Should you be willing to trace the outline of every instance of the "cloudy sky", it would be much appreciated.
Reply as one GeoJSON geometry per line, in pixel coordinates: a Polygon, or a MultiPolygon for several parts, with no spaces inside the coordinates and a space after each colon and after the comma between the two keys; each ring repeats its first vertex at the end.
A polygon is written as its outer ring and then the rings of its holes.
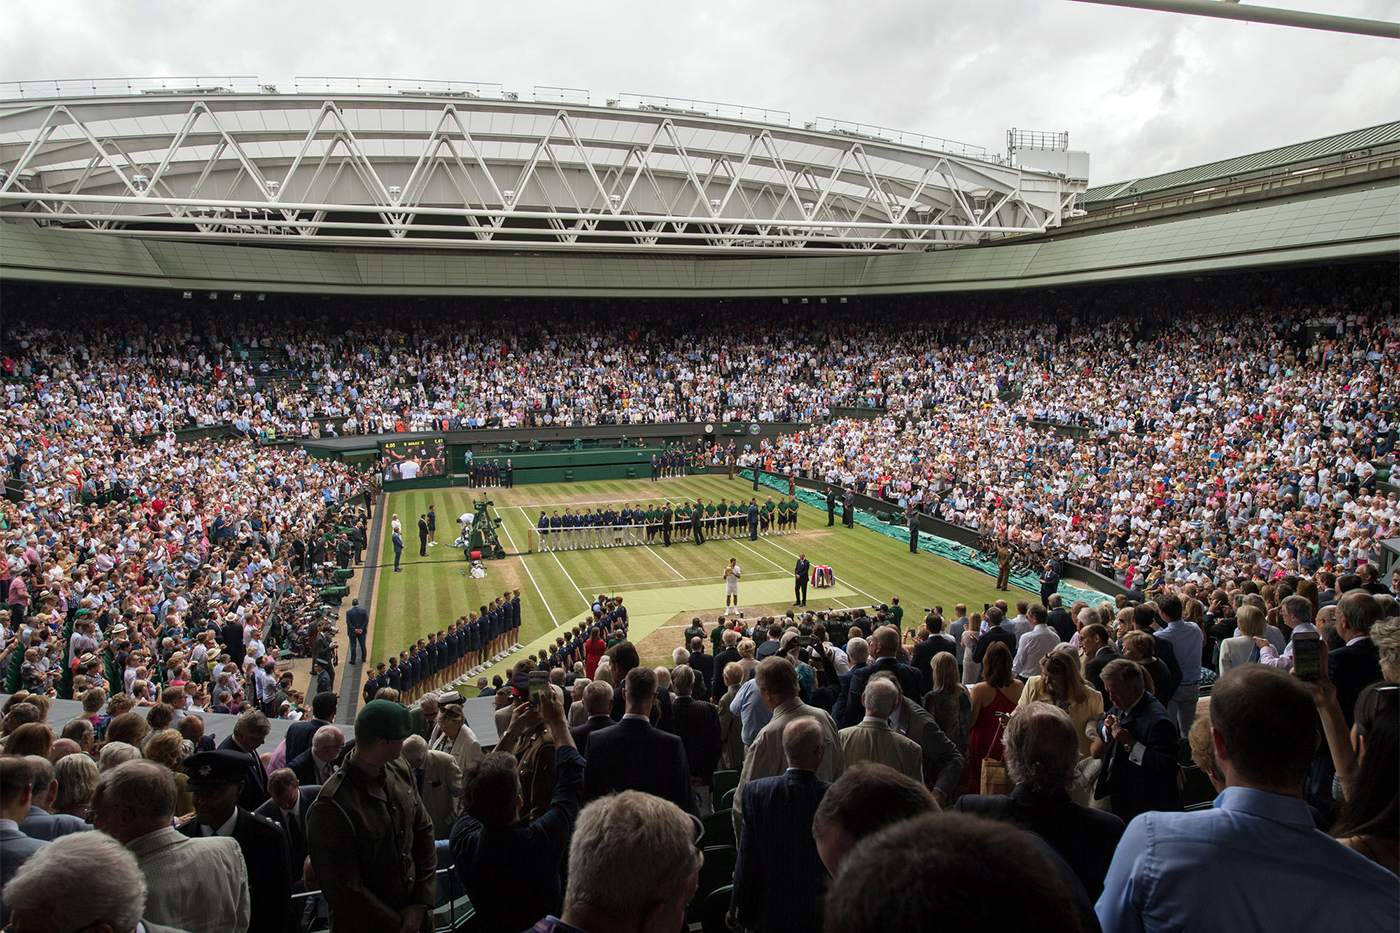
{"type": "MultiPolygon", "coordinates": [[[[1069,132],[1072,147],[1090,151],[1094,184],[1151,174],[1400,118],[1400,41],[1097,6],[1063,0],[763,0],[746,3],[712,0],[684,5],[628,0],[511,3],[212,0],[202,2],[67,0],[61,3],[7,3],[0,39],[0,80],[149,76],[248,75],[289,87],[294,76],[357,76],[493,82],[528,97],[536,85],[586,88],[595,104],[622,91],[736,103],[790,111],[794,124],[824,116],[947,137],[1002,151],[1008,127],[1069,132]]],[[[1400,20],[1400,0],[1266,0],[1270,5],[1376,19],[1400,20]]]]}

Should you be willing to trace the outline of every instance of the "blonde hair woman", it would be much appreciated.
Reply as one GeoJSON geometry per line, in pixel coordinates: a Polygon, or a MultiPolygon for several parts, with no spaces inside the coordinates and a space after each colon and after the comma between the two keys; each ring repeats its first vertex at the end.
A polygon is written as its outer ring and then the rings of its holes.
{"type": "Polygon", "coordinates": [[[969,743],[971,703],[968,689],[960,680],[960,673],[955,656],[951,652],[943,651],[934,655],[931,661],[934,688],[923,697],[923,707],[932,715],[942,731],[962,750],[966,749],[969,743]]]}
{"type": "Polygon", "coordinates": [[[435,726],[428,743],[429,750],[443,751],[452,755],[464,773],[471,764],[484,757],[484,752],[473,731],[466,724],[465,716],[461,704],[444,704],[440,709],[435,726]]]}
{"type": "Polygon", "coordinates": [[[1081,760],[1090,754],[1091,739],[1086,733],[1086,726],[1097,721],[1104,711],[1102,694],[1086,684],[1074,654],[1063,649],[1057,649],[1044,656],[1040,663],[1041,673],[1028,679],[1017,705],[1018,711],[1036,702],[1051,703],[1069,714],[1079,738],[1081,760]]]}
{"type": "Polygon", "coordinates": [[[1221,677],[1235,666],[1258,660],[1258,647],[1253,639],[1265,636],[1266,631],[1265,614],[1254,605],[1244,604],[1238,610],[1236,616],[1237,629],[1240,634],[1223,641],[1220,647],[1219,673],[1221,677]]]}
{"type": "Polygon", "coordinates": [[[194,813],[192,794],[186,787],[188,777],[181,768],[184,757],[183,738],[179,732],[172,728],[165,728],[155,732],[147,739],[143,748],[143,757],[169,768],[174,776],[177,789],[176,817],[194,813]]]}

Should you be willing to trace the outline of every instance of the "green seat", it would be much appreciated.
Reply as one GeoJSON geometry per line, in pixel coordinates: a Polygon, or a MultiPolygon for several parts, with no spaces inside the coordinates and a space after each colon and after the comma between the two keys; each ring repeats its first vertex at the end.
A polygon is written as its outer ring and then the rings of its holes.
{"type": "Polygon", "coordinates": [[[726,916],[730,907],[732,896],[732,885],[726,885],[713,891],[708,895],[698,911],[696,919],[700,923],[702,933],[730,933],[726,921],[726,916]]]}
{"type": "Polygon", "coordinates": [[[737,857],[737,851],[733,846],[706,846],[703,851],[704,861],[699,873],[697,888],[687,911],[687,923],[701,922],[700,914],[708,897],[717,890],[730,887],[733,880],[737,857]]]}
{"type": "Polygon", "coordinates": [[[715,772],[713,779],[713,793],[719,799],[726,791],[737,788],[739,782],[740,774],[737,770],[721,770],[715,772]]]}
{"type": "Polygon", "coordinates": [[[711,846],[736,846],[732,810],[726,809],[707,815],[702,821],[705,830],[704,841],[711,846]]]}
{"type": "Polygon", "coordinates": [[[731,810],[733,805],[733,801],[738,788],[732,788],[725,791],[719,800],[716,809],[731,810]]]}

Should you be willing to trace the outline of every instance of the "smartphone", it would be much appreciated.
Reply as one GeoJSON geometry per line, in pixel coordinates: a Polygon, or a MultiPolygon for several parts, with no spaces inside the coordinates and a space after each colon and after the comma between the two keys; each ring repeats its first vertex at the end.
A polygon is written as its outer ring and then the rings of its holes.
{"type": "Polygon", "coordinates": [[[807,648],[811,646],[812,642],[812,637],[808,635],[799,635],[797,641],[798,646],[801,648],[807,648]]]}
{"type": "Polygon", "coordinates": [[[528,694],[530,706],[538,708],[541,696],[549,687],[549,674],[545,671],[531,671],[528,675],[528,694]]]}
{"type": "Polygon", "coordinates": [[[1317,681],[1321,675],[1321,643],[1318,633],[1297,633],[1292,640],[1294,659],[1294,675],[1299,679],[1305,681],[1317,681]]]}

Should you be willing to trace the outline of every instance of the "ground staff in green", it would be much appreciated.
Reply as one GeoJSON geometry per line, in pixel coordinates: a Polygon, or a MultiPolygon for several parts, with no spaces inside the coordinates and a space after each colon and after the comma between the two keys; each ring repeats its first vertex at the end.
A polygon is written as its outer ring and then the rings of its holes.
{"type": "Polygon", "coordinates": [[[377,699],[361,709],[355,723],[355,745],[342,767],[326,782],[307,816],[307,840],[312,867],[330,911],[330,930],[334,933],[432,933],[436,860],[432,823],[415,788],[413,775],[401,754],[403,740],[412,733],[409,714],[402,705],[377,699]]]}

